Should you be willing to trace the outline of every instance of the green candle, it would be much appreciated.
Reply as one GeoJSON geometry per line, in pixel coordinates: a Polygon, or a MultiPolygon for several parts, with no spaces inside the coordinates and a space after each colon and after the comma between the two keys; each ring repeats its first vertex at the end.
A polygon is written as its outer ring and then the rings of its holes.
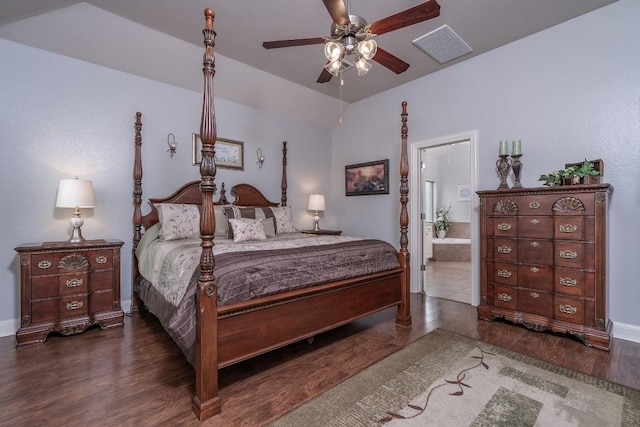
{"type": "Polygon", "coordinates": [[[512,141],[512,156],[519,155],[521,155],[522,154],[521,149],[521,140],[516,140],[512,141]]]}
{"type": "Polygon", "coordinates": [[[508,155],[508,141],[500,141],[499,155],[508,155]]]}

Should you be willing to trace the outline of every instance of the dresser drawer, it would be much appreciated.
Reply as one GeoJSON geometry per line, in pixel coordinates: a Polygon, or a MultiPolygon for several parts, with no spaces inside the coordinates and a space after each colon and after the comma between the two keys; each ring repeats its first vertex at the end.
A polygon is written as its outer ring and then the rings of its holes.
{"type": "Polygon", "coordinates": [[[506,216],[502,217],[494,217],[488,219],[487,229],[489,234],[498,237],[516,237],[518,232],[517,227],[517,221],[516,217],[512,216],[506,216]]]}
{"type": "Polygon", "coordinates": [[[37,323],[51,321],[58,319],[58,313],[59,301],[56,297],[56,299],[34,300],[31,301],[31,323],[37,323]]]}
{"type": "Polygon", "coordinates": [[[38,299],[56,297],[58,296],[59,288],[58,276],[37,276],[32,278],[31,285],[31,299],[38,299]]]}
{"type": "Polygon", "coordinates": [[[92,272],[90,279],[89,286],[91,291],[106,290],[111,290],[113,286],[113,271],[111,270],[92,272]]]}
{"type": "Polygon", "coordinates": [[[554,268],[554,288],[556,293],[567,295],[593,297],[595,296],[595,276],[593,272],[588,272],[581,270],[562,268],[554,268]]]}
{"type": "Polygon", "coordinates": [[[493,303],[496,307],[500,307],[512,310],[515,310],[517,306],[517,294],[515,289],[510,287],[500,286],[494,286],[494,299],[493,303]]]}
{"type": "Polygon", "coordinates": [[[518,218],[518,237],[529,237],[534,238],[549,239],[553,237],[553,231],[552,227],[553,223],[553,218],[549,216],[527,216],[518,218]]]}
{"type": "Polygon", "coordinates": [[[495,238],[493,239],[488,239],[488,243],[492,245],[491,250],[491,254],[493,259],[497,262],[517,262],[517,240],[513,239],[499,238],[495,238]]]}
{"type": "Polygon", "coordinates": [[[548,266],[524,265],[519,265],[517,270],[518,286],[544,291],[551,292],[553,289],[553,268],[548,266]]]}
{"type": "Polygon", "coordinates": [[[500,284],[514,286],[517,284],[517,265],[509,263],[499,263],[495,262],[497,263],[493,263],[493,273],[492,271],[493,280],[496,284],[500,284]]]}
{"type": "Polygon", "coordinates": [[[578,324],[584,324],[584,301],[580,299],[556,295],[554,296],[554,316],[556,319],[578,324]]]}
{"type": "Polygon", "coordinates": [[[520,262],[525,263],[543,265],[552,265],[553,261],[553,242],[549,240],[533,239],[520,239],[518,243],[518,258],[520,262]]]}
{"type": "Polygon", "coordinates": [[[593,243],[583,242],[567,242],[561,241],[555,243],[554,258],[555,266],[572,268],[593,270],[595,267],[595,247],[593,243]]]}
{"type": "Polygon", "coordinates": [[[58,266],[61,259],[68,254],[62,253],[40,253],[31,255],[31,275],[34,276],[52,274],[58,274],[58,266]]]}
{"type": "Polygon", "coordinates": [[[518,214],[524,216],[547,216],[552,214],[552,210],[551,208],[554,202],[554,198],[549,195],[528,195],[526,196],[519,197],[517,201],[519,210],[518,214]]]}
{"type": "Polygon", "coordinates": [[[553,305],[553,296],[551,293],[528,289],[518,289],[517,294],[517,303],[518,311],[524,312],[551,318],[554,312],[553,305]]]}

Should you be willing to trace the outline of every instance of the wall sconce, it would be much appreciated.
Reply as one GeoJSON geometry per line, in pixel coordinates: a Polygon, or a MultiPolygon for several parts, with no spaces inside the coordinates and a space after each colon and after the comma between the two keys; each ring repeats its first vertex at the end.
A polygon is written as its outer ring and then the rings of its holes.
{"type": "Polygon", "coordinates": [[[257,150],[257,160],[256,164],[260,165],[259,166],[259,168],[262,168],[265,158],[260,147],[257,150]]]}
{"type": "Polygon", "coordinates": [[[91,181],[75,179],[63,179],[59,181],[58,192],[56,202],[56,207],[63,208],[73,208],[74,212],[70,222],[73,229],[72,237],[68,241],[72,243],[85,242],[81,232],[81,227],[84,223],[80,213],[80,208],[91,208],[95,207],[95,198],[93,186],[91,181]]]}
{"type": "Polygon", "coordinates": [[[175,141],[175,137],[173,133],[169,133],[167,139],[167,141],[169,148],[166,152],[170,152],[170,156],[172,159],[177,150],[177,144],[175,141]]]}

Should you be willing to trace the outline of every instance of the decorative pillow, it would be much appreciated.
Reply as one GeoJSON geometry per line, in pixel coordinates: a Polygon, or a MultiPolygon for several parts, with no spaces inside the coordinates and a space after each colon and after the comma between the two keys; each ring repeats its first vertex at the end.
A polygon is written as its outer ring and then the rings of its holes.
{"type": "Polygon", "coordinates": [[[256,219],[255,208],[251,207],[223,206],[224,212],[226,219],[227,224],[228,222],[226,233],[226,239],[233,239],[234,237],[233,229],[231,226],[230,219],[244,218],[256,219]]]}
{"type": "Polygon", "coordinates": [[[215,227],[214,238],[226,238],[227,234],[228,224],[225,214],[224,208],[230,205],[215,205],[214,208],[215,221],[216,223],[215,227]]]}
{"type": "Polygon", "coordinates": [[[262,220],[258,219],[240,218],[229,218],[230,227],[232,228],[234,237],[233,236],[234,243],[246,241],[259,240],[266,240],[266,236],[264,230],[262,220]]]}
{"type": "Polygon", "coordinates": [[[276,227],[276,233],[288,233],[295,232],[296,230],[293,224],[292,219],[291,209],[288,205],[283,207],[270,207],[274,215],[276,227]]]}
{"type": "Polygon", "coordinates": [[[274,218],[264,218],[263,220],[262,218],[263,227],[265,234],[267,238],[272,238],[276,236],[274,218]]]}
{"type": "Polygon", "coordinates": [[[162,203],[154,205],[158,211],[159,221],[161,228],[159,234],[159,238],[165,240],[175,240],[196,237],[200,236],[199,226],[200,220],[200,213],[198,205],[188,204],[173,204],[162,203]]]}

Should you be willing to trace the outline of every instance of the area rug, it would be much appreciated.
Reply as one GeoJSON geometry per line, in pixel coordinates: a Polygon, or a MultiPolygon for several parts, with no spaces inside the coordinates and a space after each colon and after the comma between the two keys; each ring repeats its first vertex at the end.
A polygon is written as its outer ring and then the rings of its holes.
{"type": "Polygon", "coordinates": [[[640,426],[640,391],[596,378],[443,330],[436,330],[315,398],[270,424],[274,427],[305,426],[523,426],[640,426]]]}

